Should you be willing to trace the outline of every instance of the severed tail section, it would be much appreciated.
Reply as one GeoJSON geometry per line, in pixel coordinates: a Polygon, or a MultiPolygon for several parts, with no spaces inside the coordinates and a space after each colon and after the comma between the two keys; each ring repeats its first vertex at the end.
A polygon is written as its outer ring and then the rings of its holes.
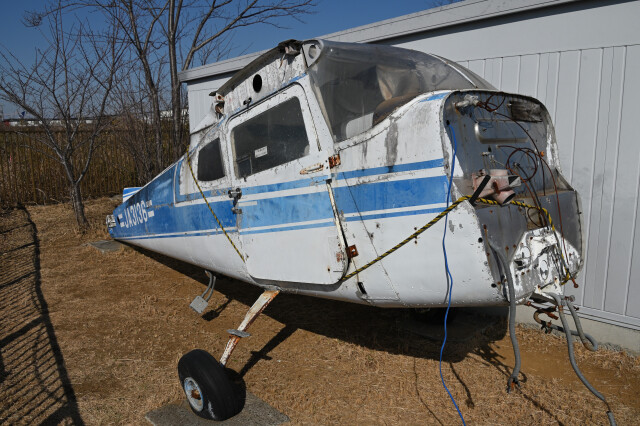
{"type": "Polygon", "coordinates": [[[123,202],[127,201],[127,199],[134,195],[137,192],[142,188],[140,187],[128,187],[123,189],[123,202]]]}

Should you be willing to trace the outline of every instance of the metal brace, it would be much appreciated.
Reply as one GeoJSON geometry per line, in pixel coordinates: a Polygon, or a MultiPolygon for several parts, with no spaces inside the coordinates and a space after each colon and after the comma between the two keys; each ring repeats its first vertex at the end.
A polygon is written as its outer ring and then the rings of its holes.
{"type": "Polygon", "coordinates": [[[275,297],[279,294],[280,290],[265,290],[259,297],[249,310],[241,324],[236,331],[235,329],[227,330],[231,336],[220,359],[220,365],[225,366],[231,354],[234,350],[241,338],[250,336],[250,334],[246,331],[248,328],[264,310],[275,297]]]}
{"type": "Polygon", "coordinates": [[[203,294],[195,297],[190,306],[194,311],[200,314],[205,310],[211,297],[213,293],[216,280],[216,276],[210,272],[205,270],[205,272],[209,278],[209,283],[203,294]]]}
{"type": "Polygon", "coordinates": [[[230,189],[228,192],[228,196],[233,199],[233,205],[232,209],[231,209],[234,214],[242,214],[242,209],[238,208],[237,207],[238,200],[242,197],[242,190],[241,188],[237,188],[235,189],[230,189]]]}
{"type": "Polygon", "coordinates": [[[341,159],[339,154],[336,154],[328,158],[329,166],[329,168],[333,168],[341,164],[341,159]]]}

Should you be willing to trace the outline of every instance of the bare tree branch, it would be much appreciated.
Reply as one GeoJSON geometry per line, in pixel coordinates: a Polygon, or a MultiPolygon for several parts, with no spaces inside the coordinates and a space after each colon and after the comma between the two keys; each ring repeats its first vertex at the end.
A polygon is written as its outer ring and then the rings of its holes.
{"type": "MultiPolygon", "coordinates": [[[[114,88],[118,83],[120,66],[127,47],[119,35],[119,27],[113,24],[102,34],[91,30],[75,18],[69,24],[64,17],[65,3],[60,0],[39,15],[30,17],[30,23],[40,25],[47,21],[47,49],[36,51],[36,59],[32,65],[23,64],[12,53],[0,52],[0,99],[18,105],[39,122],[44,134],[29,134],[31,143],[26,144],[32,149],[56,160],[62,165],[78,226],[83,230],[88,224],[85,216],[80,184],[90,167],[98,142],[100,133],[108,127],[107,110],[114,88]]],[[[18,129],[17,133],[27,134],[18,129]]]]}
{"type": "MultiPolygon", "coordinates": [[[[235,30],[261,24],[283,27],[285,19],[297,19],[312,12],[316,4],[311,0],[48,0],[42,10],[25,14],[23,21],[26,25],[43,27],[46,21],[50,27],[63,28],[59,20],[64,13],[80,10],[98,12],[108,20],[107,25],[118,30],[100,36],[126,47],[117,61],[131,73],[138,73],[136,78],[123,75],[119,77],[128,88],[121,90],[101,73],[108,59],[92,47],[77,46],[78,41],[98,36],[89,30],[90,26],[79,23],[66,31],[56,31],[56,50],[45,56],[47,62],[46,71],[35,70],[33,77],[26,74],[21,78],[47,80],[54,83],[39,94],[31,94],[26,98],[37,99],[40,106],[49,108],[46,117],[53,111],[60,116],[70,116],[70,110],[79,116],[94,115],[96,121],[93,128],[101,130],[105,124],[101,118],[106,109],[95,102],[100,93],[116,91],[120,122],[129,127],[138,140],[129,144],[143,175],[160,172],[170,162],[178,158],[184,148],[186,122],[184,112],[186,98],[177,74],[193,65],[194,59],[203,63],[210,58],[218,60],[226,56],[231,50],[235,30]],[[83,68],[83,73],[71,71],[64,63],[82,59],[93,66],[83,68]],[[87,85],[68,85],[71,80],[87,85]],[[168,141],[166,123],[171,125],[168,141]],[[163,109],[170,109],[170,117],[164,114],[163,109]],[[91,58],[103,58],[96,62],[91,58]]],[[[60,148],[64,155],[80,148],[93,147],[95,143],[92,139],[84,137],[87,124],[78,119],[65,121],[68,142],[60,148]]],[[[84,162],[77,177],[84,177],[91,160],[84,162]]]]}

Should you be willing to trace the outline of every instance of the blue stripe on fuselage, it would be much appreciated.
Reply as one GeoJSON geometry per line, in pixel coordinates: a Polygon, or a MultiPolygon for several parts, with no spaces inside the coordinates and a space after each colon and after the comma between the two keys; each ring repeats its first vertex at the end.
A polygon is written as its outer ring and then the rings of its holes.
{"type": "Polygon", "coordinates": [[[173,165],[160,174],[152,181],[132,196],[128,202],[131,203],[142,200],[152,200],[154,205],[173,204],[173,184],[175,169],[176,165],[173,165]]]}
{"type": "Polygon", "coordinates": [[[442,99],[449,95],[452,92],[448,91],[446,92],[440,93],[432,95],[418,102],[425,102],[442,99]]]}
{"type": "Polygon", "coordinates": [[[241,234],[243,229],[313,221],[324,219],[332,219],[334,215],[326,190],[323,191],[282,197],[278,197],[256,200],[256,204],[248,206],[245,205],[241,206],[242,212],[241,234]]]}
{"type": "MultiPolygon", "coordinates": [[[[440,159],[396,165],[392,166],[387,166],[336,173],[332,176],[337,180],[342,180],[360,177],[420,170],[442,167],[444,164],[444,159],[440,159]]],[[[325,182],[325,178],[321,176],[309,178],[286,182],[255,186],[242,188],[243,195],[252,195],[256,194],[302,188],[315,185],[320,184],[325,182]]],[[[179,194],[179,183],[175,185],[175,198],[177,203],[200,199],[202,195],[198,192],[189,194],[179,194]]],[[[225,195],[230,188],[218,188],[218,189],[203,191],[206,197],[225,195]]],[[[181,159],[177,164],[178,170],[180,170],[183,160],[181,159]]],[[[178,175],[175,179],[179,179],[178,175]]]]}
{"type": "MultiPolygon", "coordinates": [[[[116,238],[144,235],[159,235],[168,233],[201,231],[205,229],[218,228],[217,223],[204,203],[187,205],[177,208],[171,204],[154,205],[146,209],[147,213],[153,211],[153,217],[147,217],[147,221],[138,219],[132,226],[126,227],[118,226],[112,229],[112,235],[116,238]]],[[[236,226],[235,215],[231,212],[232,200],[210,203],[218,218],[225,228],[231,228],[236,226]]],[[[118,207],[114,212],[117,224],[132,217],[131,213],[127,214],[125,210],[132,207],[128,203],[118,207]],[[125,216],[121,219],[117,218],[120,214],[125,216]]],[[[138,204],[140,200],[133,200],[133,205],[138,204]]]]}
{"type": "Polygon", "coordinates": [[[444,163],[444,158],[434,160],[387,166],[343,172],[339,172],[336,177],[339,179],[346,179],[376,175],[411,171],[443,167],[444,163]]]}
{"type": "MultiPolygon", "coordinates": [[[[447,179],[445,175],[390,181],[382,181],[335,187],[333,192],[338,210],[345,214],[358,214],[348,218],[348,221],[430,213],[440,209],[426,209],[407,211],[384,212],[384,210],[404,208],[443,203],[446,195],[447,179]]],[[[218,227],[205,203],[173,205],[174,190],[180,185],[173,185],[174,171],[181,166],[182,159],[137,193],[129,200],[114,211],[116,217],[124,211],[126,207],[147,200],[152,200],[153,205],[146,210],[153,211],[154,216],[127,228],[118,226],[111,231],[114,238],[160,235],[170,233],[192,233],[218,227]]],[[[239,205],[243,213],[240,233],[274,232],[308,227],[331,226],[333,218],[333,211],[324,191],[279,197],[255,200],[255,205],[239,205]]],[[[442,167],[443,159],[344,172],[334,174],[334,179],[339,180],[383,174],[442,167]]],[[[242,188],[243,194],[254,194],[300,188],[324,182],[323,177],[282,183],[242,188]]],[[[214,211],[225,227],[232,228],[236,226],[236,215],[231,212],[232,200],[209,202],[214,211]]],[[[199,192],[181,196],[177,202],[201,198],[199,192]]],[[[207,196],[224,194],[226,190],[206,191],[207,196]]]]}
{"type": "Polygon", "coordinates": [[[346,214],[353,213],[363,214],[367,212],[434,204],[445,202],[447,183],[446,176],[431,177],[392,181],[386,181],[334,188],[334,196],[338,210],[346,214]]]}

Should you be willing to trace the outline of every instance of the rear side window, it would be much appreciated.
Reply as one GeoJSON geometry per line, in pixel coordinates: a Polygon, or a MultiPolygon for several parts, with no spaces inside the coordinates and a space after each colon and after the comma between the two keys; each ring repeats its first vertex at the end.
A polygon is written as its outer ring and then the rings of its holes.
{"type": "Polygon", "coordinates": [[[197,177],[199,181],[213,181],[221,178],[225,176],[220,146],[220,139],[218,138],[204,146],[198,153],[198,160],[197,177]]]}
{"type": "Polygon", "coordinates": [[[231,131],[231,138],[234,151],[235,171],[237,176],[241,178],[263,171],[302,157],[309,153],[309,144],[303,118],[299,98],[292,98],[240,124],[231,131]]]}

